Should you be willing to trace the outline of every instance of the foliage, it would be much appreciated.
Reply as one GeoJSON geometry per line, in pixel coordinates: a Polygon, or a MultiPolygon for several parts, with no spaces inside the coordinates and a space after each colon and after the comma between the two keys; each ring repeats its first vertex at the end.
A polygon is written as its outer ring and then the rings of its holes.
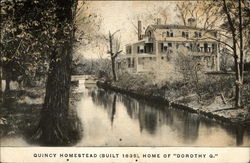
{"type": "MultiPolygon", "coordinates": [[[[22,76],[23,79],[28,79],[36,75],[40,75],[44,74],[47,70],[48,66],[48,61],[49,55],[58,44],[60,41],[56,42],[55,38],[59,36],[55,36],[56,32],[56,28],[55,26],[56,22],[54,13],[53,13],[55,9],[51,1],[45,1],[38,3],[38,1],[15,1],[9,0],[7,1],[1,1],[1,17],[3,21],[1,21],[1,41],[2,63],[4,70],[5,75],[10,76],[12,80],[16,80],[18,76],[22,76]],[[41,6],[46,6],[43,11],[41,6]]],[[[65,33],[67,30],[65,27],[65,33]]]]}
{"type": "Polygon", "coordinates": [[[77,58],[79,59],[75,60],[73,67],[73,75],[94,75],[99,78],[112,79],[111,68],[111,63],[109,59],[88,59],[81,57],[83,58],[77,58]]]}
{"type": "Polygon", "coordinates": [[[158,86],[162,85],[167,82],[172,83],[182,79],[183,75],[177,71],[176,72],[176,68],[177,68],[175,63],[172,59],[172,61],[159,60],[161,61],[158,61],[147,63],[144,65],[149,71],[149,73],[146,73],[147,78],[149,79],[155,84],[160,85],[158,86]]]}

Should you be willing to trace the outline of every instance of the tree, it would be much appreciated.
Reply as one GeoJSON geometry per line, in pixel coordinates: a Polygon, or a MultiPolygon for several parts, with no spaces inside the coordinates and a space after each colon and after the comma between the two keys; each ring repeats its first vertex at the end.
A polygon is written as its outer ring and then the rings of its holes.
{"type": "Polygon", "coordinates": [[[185,47],[181,46],[180,48],[175,51],[174,61],[174,65],[175,65],[177,70],[183,77],[183,83],[190,86],[190,88],[193,88],[198,97],[198,102],[201,102],[202,98],[202,91],[200,85],[201,85],[201,81],[202,77],[204,80],[204,73],[203,68],[201,64],[201,58],[196,58],[192,57],[194,56],[193,52],[189,50],[185,47]]]}
{"type": "Polygon", "coordinates": [[[120,39],[116,38],[114,38],[114,35],[120,30],[118,30],[112,34],[111,33],[109,30],[108,42],[109,40],[109,49],[108,54],[110,54],[112,67],[113,79],[115,81],[117,81],[117,77],[116,72],[115,63],[116,57],[123,51],[121,50],[120,49],[120,39]]]}
{"type": "Polygon", "coordinates": [[[149,25],[152,24],[156,24],[158,23],[163,24],[167,24],[169,20],[170,16],[171,18],[171,13],[169,11],[169,6],[159,6],[153,5],[155,6],[151,6],[147,8],[146,9],[146,13],[144,10],[143,13],[139,13],[134,16],[131,18],[129,18],[133,27],[133,30],[135,34],[138,34],[138,21],[142,21],[144,25],[143,24],[143,29],[149,25]],[[163,20],[160,22],[156,22],[160,20],[163,20]]]}
{"type": "Polygon", "coordinates": [[[176,4],[176,8],[178,12],[177,16],[181,21],[183,25],[187,26],[188,24],[188,19],[192,18],[195,19],[196,23],[195,26],[198,27],[205,29],[211,29],[215,28],[215,27],[221,19],[220,18],[216,7],[209,1],[199,1],[187,2],[181,1],[183,2],[177,2],[176,4]]]}
{"type": "Polygon", "coordinates": [[[67,0],[63,1],[55,0],[51,2],[51,8],[54,12],[54,20],[56,20],[55,29],[55,38],[53,38],[57,44],[50,56],[50,62],[47,82],[46,87],[46,93],[44,102],[43,107],[41,113],[41,119],[38,127],[33,137],[39,139],[43,144],[56,145],[66,145],[70,143],[69,138],[71,129],[69,127],[69,119],[68,115],[69,105],[69,96],[71,77],[71,68],[72,56],[74,37],[75,28],[74,24],[75,16],[76,12],[77,0],[67,0]]]}
{"type": "MultiPolygon", "coordinates": [[[[9,87],[10,80],[30,80],[37,72],[38,68],[46,66],[47,55],[41,55],[41,51],[45,52],[47,49],[37,42],[38,38],[36,36],[39,30],[40,21],[42,17],[45,19],[49,17],[40,13],[35,13],[36,8],[35,1],[14,1],[10,0],[8,1],[1,1],[1,19],[4,21],[1,21],[1,61],[1,65],[3,69],[3,74],[6,80],[6,91],[10,90],[9,87]],[[30,8],[31,4],[35,8],[30,8]],[[26,10],[22,7],[27,6],[26,10]]],[[[40,35],[39,39],[43,40],[45,38],[44,35],[40,35]]],[[[47,44],[42,44],[47,46],[47,44]]],[[[44,29],[40,29],[41,31],[44,29]]]]}
{"type": "Polygon", "coordinates": [[[244,67],[244,38],[243,33],[246,29],[249,33],[249,29],[247,29],[245,24],[245,23],[250,21],[248,20],[243,21],[242,13],[245,9],[245,12],[249,10],[249,3],[246,2],[248,1],[242,0],[238,0],[238,2],[235,2],[223,0],[221,11],[221,12],[224,16],[225,23],[223,25],[222,23],[222,28],[228,31],[232,39],[232,47],[234,60],[235,74],[236,79],[235,84],[235,94],[236,92],[235,101],[235,105],[237,108],[242,107],[242,89],[244,82],[243,78],[244,74],[243,75],[244,67]],[[244,8],[241,6],[244,5],[244,8]]]}
{"type": "Polygon", "coordinates": [[[230,1],[225,0],[219,1],[215,1],[199,2],[192,2],[192,5],[189,5],[188,2],[181,2],[177,4],[177,9],[178,7],[184,26],[188,22],[186,22],[189,17],[195,17],[198,23],[197,26],[203,26],[204,29],[209,29],[217,27],[220,31],[219,35],[221,39],[214,39],[226,47],[232,55],[234,59],[234,67],[236,80],[235,83],[235,104],[236,108],[242,107],[242,90],[243,84],[244,58],[245,54],[247,51],[247,43],[249,32],[249,4],[246,0],[230,1]]]}

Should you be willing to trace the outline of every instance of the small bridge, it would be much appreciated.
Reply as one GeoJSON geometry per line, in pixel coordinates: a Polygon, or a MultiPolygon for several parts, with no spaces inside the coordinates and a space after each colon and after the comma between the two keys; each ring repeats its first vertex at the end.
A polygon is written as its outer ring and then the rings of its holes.
{"type": "Polygon", "coordinates": [[[95,80],[95,76],[93,75],[72,75],[71,77],[71,81],[76,81],[83,80],[87,80],[91,79],[95,80]]]}

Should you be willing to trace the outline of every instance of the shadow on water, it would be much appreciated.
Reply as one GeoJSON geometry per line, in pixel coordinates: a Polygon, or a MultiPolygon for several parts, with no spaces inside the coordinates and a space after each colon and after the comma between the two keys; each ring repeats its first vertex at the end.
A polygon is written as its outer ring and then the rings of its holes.
{"type": "Polygon", "coordinates": [[[188,141],[190,142],[195,141],[198,136],[199,126],[200,122],[198,116],[196,116],[187,112],[171,109],[163,105],[154,104],[143,100],[136,100],[132,98],[125,95],[116,94],[109,91],[105,92],[104,90],[97,90],[91,93],[92,100],[95,104],[100,106],[104,106],[105,109],[109,110],[111,107],[111,117],[110,115],[111,124],[113,125],[114,116],[116,108],[117,98],[118,95],[118,102],[121,102],[125,106],[127,113],[131,119],[139,120],[140,132],[146,130],[149,134],[153,135],[157,133],[156,132],[159,126],[166,125],[170,126],[174,130],[178,132],[181,137],[185,137],[184,141],[188,141]],[[113,96],[113,101],[112,99],[113,96]]]}
{"type": "MultiPolygon", "coordinates": [[[[100,89],[95,90],[90,93],[93,103],[107,110],[111,121],[111,125],[113,125],[117,107],[116,106],[118,102],[124,105],[127,113],[131,119],[137,120],[139,123],[140,131],[141,133],[146,132],[153,136],[153,135],[157,135],[158,130],[163,126],[170,128],[170,130],[176,133],[179,140],[186,144],[192,144],[196,142],[200,135],[202,130],[206,129],[209,136],[210,135],[209,131],[215,130],[218,128],[223,131],[225,131],[230,137],[235,138],[235,143],[231,143],[238,146],[242,145],[244,140],[244,133],[245,129],[244,127],[234,126],[227,124],[218,124],[218,122],[212,120],[194,113],[190,113],[186,111],[178,109],[172,108],[162,104],[158,104],[140,99],[135,99],[129,96],[125,95],[118,94],[113,92],[100,89]]],[[[247,133],[248,137],[250,134],[247,133]]]]}
{"type": "Polygon", "coordinates": [[[114,119],[116,111],[116,105],[117,95],[115,94],[114,93],[113,98],[112,108],[111,115],[111,126],[113,126],[114,119]]]}
{"type": "Polygon", "coordinates": [[[190,143],[193,141],[195,141],[198,136],[199,126],[200,121],[199,120],[198,116],[195,115],[187,112],[186,111],[176,110],[167,106],[160,104],[156,104],[143,100],[135,100],[129,97],[121,97],[121,102],[126,106],[128,114],[129,114],[131,118],[139,119],[141,133],[145,128],[150,134],[154,135],[159,127],[160,126],[167,125],[173,130],[178,132],[179,136],[185,138],[183,140],[190,143]]]}

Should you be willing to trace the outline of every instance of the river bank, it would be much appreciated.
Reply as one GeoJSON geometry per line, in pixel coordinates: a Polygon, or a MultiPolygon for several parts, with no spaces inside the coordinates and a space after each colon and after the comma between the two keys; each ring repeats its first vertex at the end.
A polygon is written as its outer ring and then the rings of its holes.
{"type": "Polygon", "coordinates": [[[135,98],[140,98],[160,103],[165,103],[166,105],[170,105],[176,108],[186,110],[190,112],[195,113],[223,122],[231,123],[237,125],[242,125],[246,127],[248,127],[250,123],[250,117],[248,109],[244,108],[238,109],[236,109],[225,104],[221,107],[218,103],[215,107],[215,104],[210,105],[206,106],[199,104],[196,102],[192,102],[189,98],[191,97],[180,97],[174,101],[171,101],[163,95],[159,93],[158,95],[154,95],[154,91],[148,89],[148,91],[136,90],[130,89],[129,87],[125,88],[119,87],[119,84],[115,83],[110,83],[98,81],[97,83],[98,87],[115,91],[124,94],[126,94],[135,98]]]}

